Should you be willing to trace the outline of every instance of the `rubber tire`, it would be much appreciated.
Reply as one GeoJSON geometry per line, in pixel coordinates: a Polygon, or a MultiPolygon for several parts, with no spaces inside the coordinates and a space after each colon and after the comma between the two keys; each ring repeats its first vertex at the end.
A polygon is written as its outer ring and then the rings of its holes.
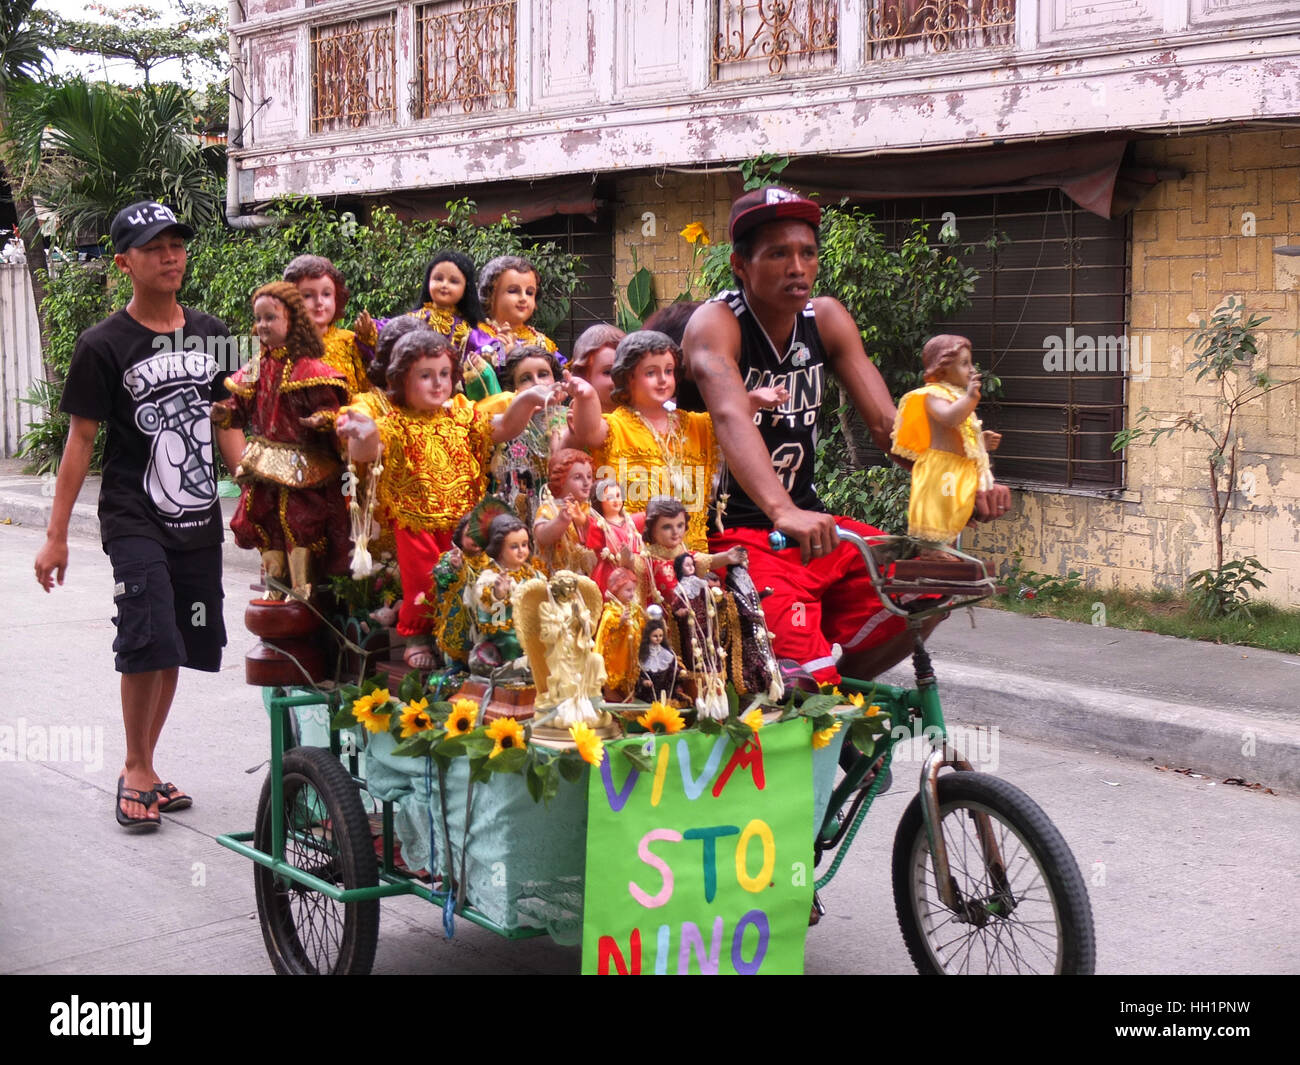
{"type": "MultiPolygon", "coordinates": [[[[377,885],[378,869],[368,820],[355,783],[336,757],[324,748],[298,747],[284,753],[283,768],[286,837],[285,857],[292,865],[347,889],[377,885]],[[323,850],[288,836],[293,826],[311,825],[322,831],[328,821],[329,860],[322,864],[323,850]]],[[[268,867],[254,864],[255,895],[266,948],[275,971],[281,975],[366,975],[373,966],[379,927],[379,900],[341,904],[298,884],[278,880],[268,867]]],[[[271,852],[271,781],[268,773],[258,804],[254,846],[261,852],[271,852]]]]}
{"type": "Polygon", "coordinates": [[[1063,974],[1091,974],[1095,967],[1095,937],[1089,898],[1075,859],[1064,839],[1041,808],[1019,789],[1000,778],[977,772],[956,772],[939,777],[938,794],[951,874],[957,880],[960,895],[967,898],[992,891],[990,884],[982,892],[970,890],[980,884],[962,858],[974,856],[980,879],[988,880],[972,818],[960,816],[965,809],[980,809],[990,815],[1001,855],[1012,879],[1011,889],[1018,897],[1016,922],[981,909],[986,923],[981,931],[966,923],[956,924],[938,897],[919,796],[908,805],[895,836],[892,869],[896,910],[905,944],[920,974],[969,972],[972,959],[980,972],[1012,972],[1041,971],[1063,974]],[[1022,922],[1026,918],[1033,923],[1055,917],[1056,930],[1051,965],[1045,965],[1048,953],[1022,922]],[[948,943],[956,929],[968,929],[965,963],[957,956],[946,960],[935,950],[938,934],[948,943]],[[922,895],[933,901],[930,910],[946,918],[927,934],[917,909],[922,895]],[[1045,880],[1048,898],[1030,900],[1026,893],[1045,880]],[[963,849],[958,842],[964,838],[969,844],[963,849]],[[1037,877],[1028,863],[1037,864],[1037,877]]]}

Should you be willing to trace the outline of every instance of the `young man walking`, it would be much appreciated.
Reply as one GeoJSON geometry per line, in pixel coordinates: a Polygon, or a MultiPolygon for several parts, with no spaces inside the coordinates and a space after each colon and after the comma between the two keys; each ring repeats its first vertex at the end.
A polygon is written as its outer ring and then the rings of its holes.
{"type": "MultiPolygon", "coordinates": [[[[36,578],[46,591],[63,582],[69,559],[67,532],[71,511],[88,470],[99,424],[107,423],[99,513],[102,543],[113,565],[116,637],[114,642],[126,739],[126,760],[118,781],[114,816],[127,830],[156,830],[161,812],[186,808],[193,800],[156,771],[153,757],[175,693],[179,666],[215,672],[219,669],[225,633],[222,611],[222,518],[217,500],[210,407],[231,364],[228,330],[218,318],[181,306],[177,299],[186,266],[186,242],[194,232],[162,204],[146,201],[127,206],[114,217],[110,231],[117,265],[130,281],[133,296],[125,308],[80,335],[60,403],[72,422],[59,471],[46,540],[35,561],[36,578]]],[[[229,429],[217,435],[228,468],[235,469],[242,450],[242,433],[229,429]]]]}
{"type": "MultiPolygon", "coordinates": [[[[820,682],[838,683],[840,675],[832,647],[842,646],[844,673],[868,680],[903,659],[913,648],[901,619],[883,610],[855,548],[837,539],[836,524],[868,536],[879,530],[825,512],[815,486],[815,432],[827,374],[833,374],[862,417],[878,446],[888,455],[895,408],[881,375],[866,355],[857,326],[843,305],[831,297],[810,298],[818,267],[817,233],[821,215],[818,204],[781,187],[767,187],[746,193],[734,202],[730,216],[731,264],[739,289],[721,293],[694,313],[683,340],[686,365],[708,408],[728,470],[723,534],[710,538],[710,550],[746,547],[755,586],[774,589],[763,604],[777,654],[797,661],[820,682]],[[783,383],[791,397],[780,408],[752,414],[745,399],[747,390],[783,383]],[[775,527],[797,545],[775,552],[767,538],[775,527]]],[[[998,485],[978,498],[976,512],[981,519],[1000,516],[1011,506],[1008,488],[998,485]]]]}

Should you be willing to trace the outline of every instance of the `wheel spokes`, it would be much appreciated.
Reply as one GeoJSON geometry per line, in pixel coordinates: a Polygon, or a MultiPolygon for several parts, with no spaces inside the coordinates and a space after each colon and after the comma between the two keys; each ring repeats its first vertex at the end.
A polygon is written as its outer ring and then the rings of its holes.
{"type": "Polygon", "coordinates": [[[973,805],[945,808],[940,817],[951,877],[956,884],[958,912],[944,906],[925,836],[918,837],[915,853],[917,895],[914,908],[938,967],[949,972],[1050,972],[1058,969],[1063,945],[1051,890],[1031,849],[996,812],[973,805]],[[977,829],[976,813],[989,816],[1003,871],[999,876],[989,868],[977,829]]]}

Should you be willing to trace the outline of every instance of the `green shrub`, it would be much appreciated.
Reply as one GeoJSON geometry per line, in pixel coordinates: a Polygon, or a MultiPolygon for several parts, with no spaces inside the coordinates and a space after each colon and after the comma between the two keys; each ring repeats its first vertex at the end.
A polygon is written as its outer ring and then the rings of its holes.
{"type": "MultiPolygon", "coordinates": [[[[443,247],[463,251],[479,265],[500,254],[525,255],[538,268],[540,287],[535,325],[548,334],[567,316],[571,299],[578,285],[577,259],[551,242],[539,243],[527,239],[510,218],[484,225],[471,221],[476,206],[467,199],[448,204],[448,220],[401,222],[386,208],[376,208],[368,225],[360,225],[351,214],[332,211],[313,198],[294,198],[274,204],[269,213],[281,220],[279,225],[251,231],[230,231],[222,223],[202,228],[189,246],[189,266],[179,300],[223,319],[235,335],[251,331],[251,294],[261,285],[280,278],[285,265],[296,255],[309,252],[330,258],[344,274],[353,295],[344,313],[348,323],[364,308],[377,317],[390,317],[414,306],[428,261],[443,247]]],[[[48,413],[24,435],[21,453],[34,473],[57,469],[68,427],[67,418],[56,411],[78,334],[130,300],[130,287],[109,258],[95,262],[69,264],[47,279],[47,296],[41,308],[51,330],[47,363],[60,377],[35,389],[27,399],[48,413]]]]}
{"type": "MultiPolygon", "coordinates": [[[[18,455],[27,460],[27,472],[40,474],[57,472],[70,426],[70,418],[58,410],[63,381],[71,362],[77,339],[81,333],[123,305],[129,298],[129,287],[111,259],[89,262],[68,262],[43,275],[45,294],[41,308],[43,318],[50,325],[48,346],[45,351],[45,365],[58,376],[54,381],[38,380],[23,401],[45,412],[45,417],[33,422],[20,441],[18,455]]],[[[92,455],[92,470],[100,469],[105,434],[102,425],[92,455]]]]}

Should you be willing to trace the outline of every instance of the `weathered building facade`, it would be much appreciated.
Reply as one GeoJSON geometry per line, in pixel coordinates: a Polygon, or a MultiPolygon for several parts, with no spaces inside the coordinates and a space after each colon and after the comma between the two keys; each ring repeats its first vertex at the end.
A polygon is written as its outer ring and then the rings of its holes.
{"type": "MultiPolygon", "coordinates": [[[[1004,557],[1018,550],[1039,571],[1081,570],[1099,584],[1175,586],[1213,560],[1206,444],[1180,435],[1115,456],[1108,445],[1116,430],[1143,405],[1165,419],[1212,406],[1210,389],[1187,376],[1190,331],[1229,295],[1265,316],[1258,364],[1279,379],[1300,374],[1297,342],[1300,260],[1273,254],[1276,246],[1300,243],[1300,12],[1290,0],[634,0],[457,0],[442,2],[243,0],[232,7],[236,102],[232,112],[232,181],[239,210],[250,211],[281,194],[306,193],[427,213],[454,196],[507,207],[594,256],[607,285],[586,308],[588,318],[610,314],[608,281],[626,282],[634,260],[652,270],[659,296],[670,299],[685,287],[692,251],[677,231],[694,220],[722,234],[740,162],[765,153],[794,159],[785,175],[802,188],[871,205],[887,226],[917,217],[958,228],[964,241],[1002,233],[1003,245],[984,254],[976,305],[959,322],[976,342],[978,359],[1005,380],[1008,399],[985,419],[1005,433],[999,474],[1018,486],[1016,519],[978,532],[975,547],[1004,557]],[[1054,359],[1089,349],[1110,351],[1112,361],[1054,359]]],[[[1269,565],[1268,598],[1300,605],[1300,421],[1295,386],[1275,392],[1239,422],[1245,455],[1228,520],[1228,550],[1269,565]]]]}

